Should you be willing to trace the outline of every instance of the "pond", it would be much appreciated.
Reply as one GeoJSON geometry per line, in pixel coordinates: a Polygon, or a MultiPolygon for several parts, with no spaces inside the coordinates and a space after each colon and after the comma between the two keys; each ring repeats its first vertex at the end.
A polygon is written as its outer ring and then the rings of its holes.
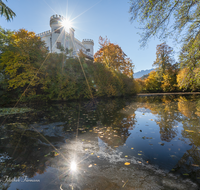
{"type": "Polygon", "coordinates": [[[0,108],[0,117],[1,129],[0,136],[0,189],[11,190],[42,190],[69,189],[86,190],[135,189],[151,189],[155,190],[160,189],[180,189],[191,190],[200,188],[200,95],[175,96],[169,95],[167,96],[137,96],[130,98],[96,99],[90,101],[78,102],[68,102],[45,104],[38,104],[23,106],[16,108],[0,108]]]}

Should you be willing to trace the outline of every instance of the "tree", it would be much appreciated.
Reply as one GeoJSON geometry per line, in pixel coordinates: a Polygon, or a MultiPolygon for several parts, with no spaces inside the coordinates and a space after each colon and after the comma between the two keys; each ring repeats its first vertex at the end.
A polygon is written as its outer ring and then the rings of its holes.
{"type": "Polygon", "coordinates": [[[168,69],[166,71],[163,75],[163,81],[162,79],[161,84],[162,82],[161,87],[164,92],[169,92],[176,91],[177,87],[177,82],[176,78],[177,78],[178,69],[176,69],[175,70],[174,65],[172,66],[168,69]]]}
{"type": "Polygon", "coordinates": [[[100,49],[95,53],[94,57],[94,61],[96,62],[100,62],[106,65],[106,66],[123,73],[130,77],[133,77],[133,68],[134,66],[132,62],[122,50],[120,46],[119,48],[119,45],[116,45],[110,42],[107,38],[102,38],[100,35],[99,39],[100,49]]]}
{"type": "Polygon", "coordinates": [[[200,0],[131,0],[130,12],[132,16],[131,17],[131,21],[138,19],[140,23],[144,26],[142,29],[144,31],[142,35],[142,40],[141,38],[142,45],[145,45],[150,38],[157,35],[158,37],[162,39],[171,35],[175,35],[176,37],[183,36],[179,34],[182,32],[185,38],[187,35],[187,39],[196,38],[200,31],[199,29],[200,25],[200,16],[199,12],[200,8],[200,0]]]}
{"type": "Polygon", "coordinates": [[[156,61],[153,64],[153,66],[157,66],[157,69],[156,69],[158,77],[158,81],[161,82],[163,79],[163,74],[165,74],[165,71],[170,68],[174,60],[173,59],[173,49],[166,44],[167,43],[164,43],[157,45],[156,57],[156,61]]]}
{"type": "Polygon", "coordinates": [[[16,16],[16,14],[1,0],[0,1],[0,15],[6,17],[6,20],[10,21],[12,19],[14,19],[12,18],[16,16]]]}
{"type": "Polygon", "coordinates": [[[37,94],[37,90],[38,91],[42,85],[42,78],[44,74],[41,69],[39,69],[47,54],[47,49],[45,46],[44,42],[41,41],[39,37],[36,37],[34,32],[29,32],[23,29],[21,29],[14,33],[11,37],[8,44],[4,48],[0,58],[0,68],[2,68],[8,84],[8,90],[19,89],[23,92],[29,84],[29,89],[30,89],[29,93],[33,94],[37,94]]]}
{"type": "Polygon", "coordinates": [[[0,55],[3,51],[3,49],[9,42],[10,38],[13,34],[15,32],[8,30],[6,30],[1,27],[0,28],[0,55]]]}
{"type": "Polygon", "coordinates": [[[183,45],[179,58],[180,64],[181,69],[178,75],[178,84],[180,88],[180,89],[189,90],[197,90],[200,86],[199,80],[200,72],[199,68],[200,66],[200,34],[195,38],[193,38],[188,42],[183,45]]]}
{"type": "Polygon", "coordinates": [[[157,78],[157,73],[155,71],[151,71],[149,74],[148,78],[146,79],[145,80],[145,84],[144,91],[149,92],[156,92],[161,91],[160,82],[157,80],[158,76],[157,78]]]}

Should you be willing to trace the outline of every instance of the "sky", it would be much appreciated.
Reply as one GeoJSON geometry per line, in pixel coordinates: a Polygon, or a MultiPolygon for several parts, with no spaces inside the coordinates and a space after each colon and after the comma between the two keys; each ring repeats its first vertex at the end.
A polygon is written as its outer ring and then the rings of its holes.
{"type": "MultiPolygon", "coordinates": [[[[134,69],[134,73],[142,70],[151,69],[153,63],[156,59],[156,46],[163,42],[156,38],[150,40],[145,48],[141,48],[139,43],[141,30],[137,28],[142,26],[136,21],[130,22],[131,15],[129,12],[130,4],[129,0],[53,0],[8,0],[7,2],[4,0],[7,6],[11,8],[17,15],[11,22],[6,21],[5,17],[0,17],[0,26],[5,29],[18,30],[23,28],[29,31],[33,31],[37,34],[45,31],[50,30],[49,22],[52,15],[58,14],[63,16],[71,21],[75,30],[75,37],[82,42],[82,39],[92,39],[94,42],[94,52],[99,51],[99,43],[98,45],[99,36],[106,37],[110,40],[111,43],[118,44],[129,58],[130,58],[135,66],[134,69]]],[[[170,40],[166,41],[169,46],[173,47],[176,53],[175,56],[176,61],[178,61],[178,52],[180,48],[170,40]]]]}

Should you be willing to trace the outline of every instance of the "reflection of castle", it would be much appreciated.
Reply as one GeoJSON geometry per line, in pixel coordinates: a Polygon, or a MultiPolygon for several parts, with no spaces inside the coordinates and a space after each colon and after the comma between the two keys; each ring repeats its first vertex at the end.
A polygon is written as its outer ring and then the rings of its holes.
{"type": "Polygon", "coordinates": [[[38,37],[41,37],[42,40],[45,41],[47,47],[50,52],[53,53],[53,52],[60,53],[62,48],[63,49],[69,54],[72,56],[76,56],[79,51],[82,50],[82,51],[87,57],[88,58],[93,59],[93,48],[94,44],[93,40],[89,39],[85,39],[81,42],[77,39],[74,36],[74,31],[76,31],[72,28],[69,29],[69,33],[64,29],[63,23],[65,22],[65,18],[60,15],[54,15],[50,17],[50,24],[51,30],[37,34],[38,37]]]}

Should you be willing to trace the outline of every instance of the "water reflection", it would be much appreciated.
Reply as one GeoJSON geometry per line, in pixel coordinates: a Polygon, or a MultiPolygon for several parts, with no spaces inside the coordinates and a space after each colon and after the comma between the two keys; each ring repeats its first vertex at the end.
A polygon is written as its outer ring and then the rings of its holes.
{"type": "MultiPolygon", "coordinates": [[[[135,174],[141,172],[138,176],[143,176],[153,175],[158,178],[162,179],[162,183],[156,180],[150,182],[153,187],[164,187],[173,189],[168,182],[164,181],[164,175],[167,180],[171,180],[170,175],[177,175],[181,178],[188,178],[200,185],[200,166],[199,168],[200,152],[200,96],[150,96],[148,97],[137,97],[126,99],[121,98],[115,99],[65,103],[59,104],[31,105],[29,112],[8,115],[7,119],[1,127],[0,140],[0,168],[1,172],[0,177],[1,184],[0,189],[13,189],[26,187],[19,183],[9,182],[5,180],[6,175],[11,179],[21,179],[25,176],[30,179],[41,179],[41,183],[29,183],[29,189],[37,189],[41,188],[46,189],[57,189],[61,188],[71,189],[71,187],[84,189],[89,188],[92,183],[94,187],[100,185],[100,189],[106,189],[101,183],[104,181],[110,189],[120,188],[125,184],[127,188],[139,188],[131,182],[121,184],[126,175],[121,169],[129,167],[127,173],[135,174]],[[77,161],[79,170],[75,177],[70,172],[71,163],[74,158],[77,161]],[[110,177],[106,179],[102,176],[107,175],[108,169],[112,176],[118,171],[122,172],[116,176],[117,181],[110,177]],[[98,181],[91,180],[91,176],[95,174],[98,178],[98,181]],[[162,175],[155,172],[158,169],[164,173],[162,175]],[[106,164],[107,171],[103,173],[103,169],[106,164]],[[87,182],[88,186],[83,186],[85,179],[87,182]],[[124,162],[130,163],[130,166],[125,166],[124,162]],[[49,180],[51,177],[51,187],[49,180]]],[[[140,188],[146,188],[148,179],[146,177],[146,184],[140,188]]],[[[5,117],[1,116],[0,123],[4,121],[5,117]]],[[[136,177],[138,181],[134,183],[139,185],[140,179],[136,177]]],[[[176,180],[173,183],[182,187],[176,180]]],[[[190,184],[185,184],[185,187],[190,184]]]]}

